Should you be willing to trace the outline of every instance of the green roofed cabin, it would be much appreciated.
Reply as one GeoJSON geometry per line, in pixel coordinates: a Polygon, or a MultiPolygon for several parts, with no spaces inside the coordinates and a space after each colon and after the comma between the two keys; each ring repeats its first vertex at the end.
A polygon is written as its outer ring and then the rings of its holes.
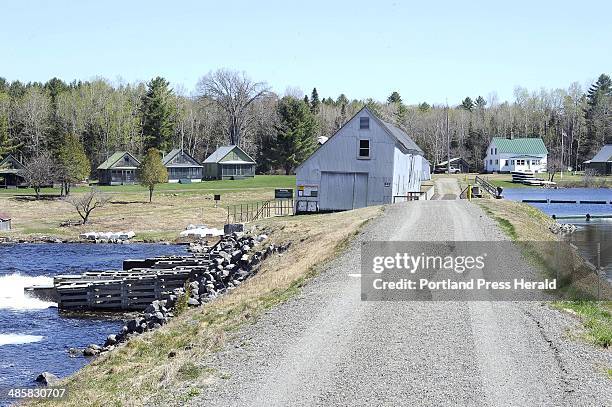
{"type": "Polygon", "coordinates": [[[24,178],[25,166],[10,154],[0,161],[0,187],[6,188],[10,188],[23,187],[27,186],[24,178]]]}
{"type": "Polygon", "coordinates": [[[484,167],[486,172],[515,172],[538,173],[545,172],[547,168],[547,161],[548,151],[542,139],[540,138],[514,138],[512,139],[493,137],[487,149],[487,154],[484,160],[484,167]]]}
{"type": "Polygon", "coordinates": [[[250,156],[239,147],[234,145],[220,147],[203,162],[204,170],[204,179],[236,179],[251,178],[255,176],[255,169],[256,163],[250,156]]]}
{"type": "Polygon", "coordinates": [[[99,185],[118,185],[135,184],[137,181],[137,171],[141,162],[130,153],[125,151],[120,152],[116,152],[112,155],[97,168],[99,185]]]}
{"type": "Polygon", "coordinates": [[[168,171],[168,178],[170,183],[182,183],[201,182],[202,178],[202,165],[194,158],[182,149],[173,149],[171,152],[164,156],[163,163],[168,171]]]}

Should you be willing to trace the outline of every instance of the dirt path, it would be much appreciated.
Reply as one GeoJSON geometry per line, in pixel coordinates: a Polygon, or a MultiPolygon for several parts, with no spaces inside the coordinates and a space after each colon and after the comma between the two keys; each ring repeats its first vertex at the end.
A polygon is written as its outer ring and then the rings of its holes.
{"type": "Polygon", "coordinates": [[[436,179],[435,184],[435,192],[437,200],[449,200],[458,199],[461,193],[461,191],[456,178],[449,177],[447,178],[440,178],[436,179]]]}
{"type": "MultiPolygon", "coordinates": [[[[461,200],[437,201],[419,201],[388,207],[383,217],[367,227],[345,253],[330,264],[322,274],[307,285],[300,296],[270,311],[253,324],[242,329],[226,348],[206,362],[219,371],[219,378],[204,389],[195,404],[203,406],[286,406],[290,405],[373,406],[423,405],[442,406],[597,406],[609,405],[612,400],[612,387],[603,366],[612,367],[612,354],[565,337],[565,332],[577,324],[572,319],[537,302],[368,302],[360,300],[360,243],[364,241],[387,240],[435,241],[448,240],[506,240],[495,224],[476,206],[461,200]]],[[[450,192],[459,190],[443,182],[450,192]]]]}

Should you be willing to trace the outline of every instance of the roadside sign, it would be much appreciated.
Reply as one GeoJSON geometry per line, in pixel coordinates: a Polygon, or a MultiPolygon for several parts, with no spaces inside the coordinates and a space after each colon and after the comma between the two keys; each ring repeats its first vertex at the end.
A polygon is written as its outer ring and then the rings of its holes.
{"type": "Polygon", "coordinates": [[[275,199],[292,199],[293,197],[293,189],[287,188],[283,188],[281,189],[275,189],[275,199]]]}

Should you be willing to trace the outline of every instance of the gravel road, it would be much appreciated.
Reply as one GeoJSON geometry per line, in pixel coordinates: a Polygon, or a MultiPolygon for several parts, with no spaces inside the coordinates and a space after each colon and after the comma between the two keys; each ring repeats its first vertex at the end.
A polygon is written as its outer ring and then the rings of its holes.
{"type": "MultiPolygon", "coordinates": [[[[462,200],[415,201],[388,207],[378,220],[369,224],[345,253],[328,265],[323,273],[308,284],[300,296],[268,312],[251,325],[245,326],[223,350],[204,362],[221,373],[192,404],[204,406],[458,406],[612,406],[612,385],[604,370],[612,366],[612,353],[569,338],[567,332],[580,326],[573,318],[537,302],[371,302],[360,301],[360,245],[361,241],[394,240],[426,241],[465,240],[489,241],[506,239],[496,226],[477,206],[462,200]]],[[[450,185],[448,195],[458,190],[450,185]]]]}

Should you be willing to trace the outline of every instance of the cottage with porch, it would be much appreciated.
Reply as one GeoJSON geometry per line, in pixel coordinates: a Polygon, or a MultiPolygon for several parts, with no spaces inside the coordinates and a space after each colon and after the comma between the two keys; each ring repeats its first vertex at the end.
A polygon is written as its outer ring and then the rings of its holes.
{"type": "Polygon", "coordinates": [[[141,162],[130,153],[125,151],[120,151],[113,154],[97,168],[98,174],[98,181],[99,185],[118,185],[135,184],[137,181],[137,171],[141,162]]]}
{"type": "Polygon", "coordinates": [[[164,165],[168,171],[168,183],[182,183],[201,182],[203,175],[202,170],[203,166],[193,157],[184,150],[182,149],[173,149],[170,153],[166,154],[162,160],[164,165]]]}
{"type": "Polygon", "coordinates": [[[0,162],[0,187],[7,188],[25,187],[26,183],[24,177],[25,168],[23,164],[16,159],[16,158],[9,154],[0,162]]]}
{"type": "Polygon", "coordinates": [[[540,138],[514,138],[512,139],[493,137],[487,149],[487,154],[484,160],[484,167],[486,172],[518,172],[537,173],[546,172],[548,151],[542,139],[540,138]]]}
{"type": "Polygon", "coordinates": [[[255,169],[256,163],[246,152],[236,145],[221,146],[207,158],[203,161],[203,171],[204,179],[232,179],[253,178],[255,175],[255,169]]]}

